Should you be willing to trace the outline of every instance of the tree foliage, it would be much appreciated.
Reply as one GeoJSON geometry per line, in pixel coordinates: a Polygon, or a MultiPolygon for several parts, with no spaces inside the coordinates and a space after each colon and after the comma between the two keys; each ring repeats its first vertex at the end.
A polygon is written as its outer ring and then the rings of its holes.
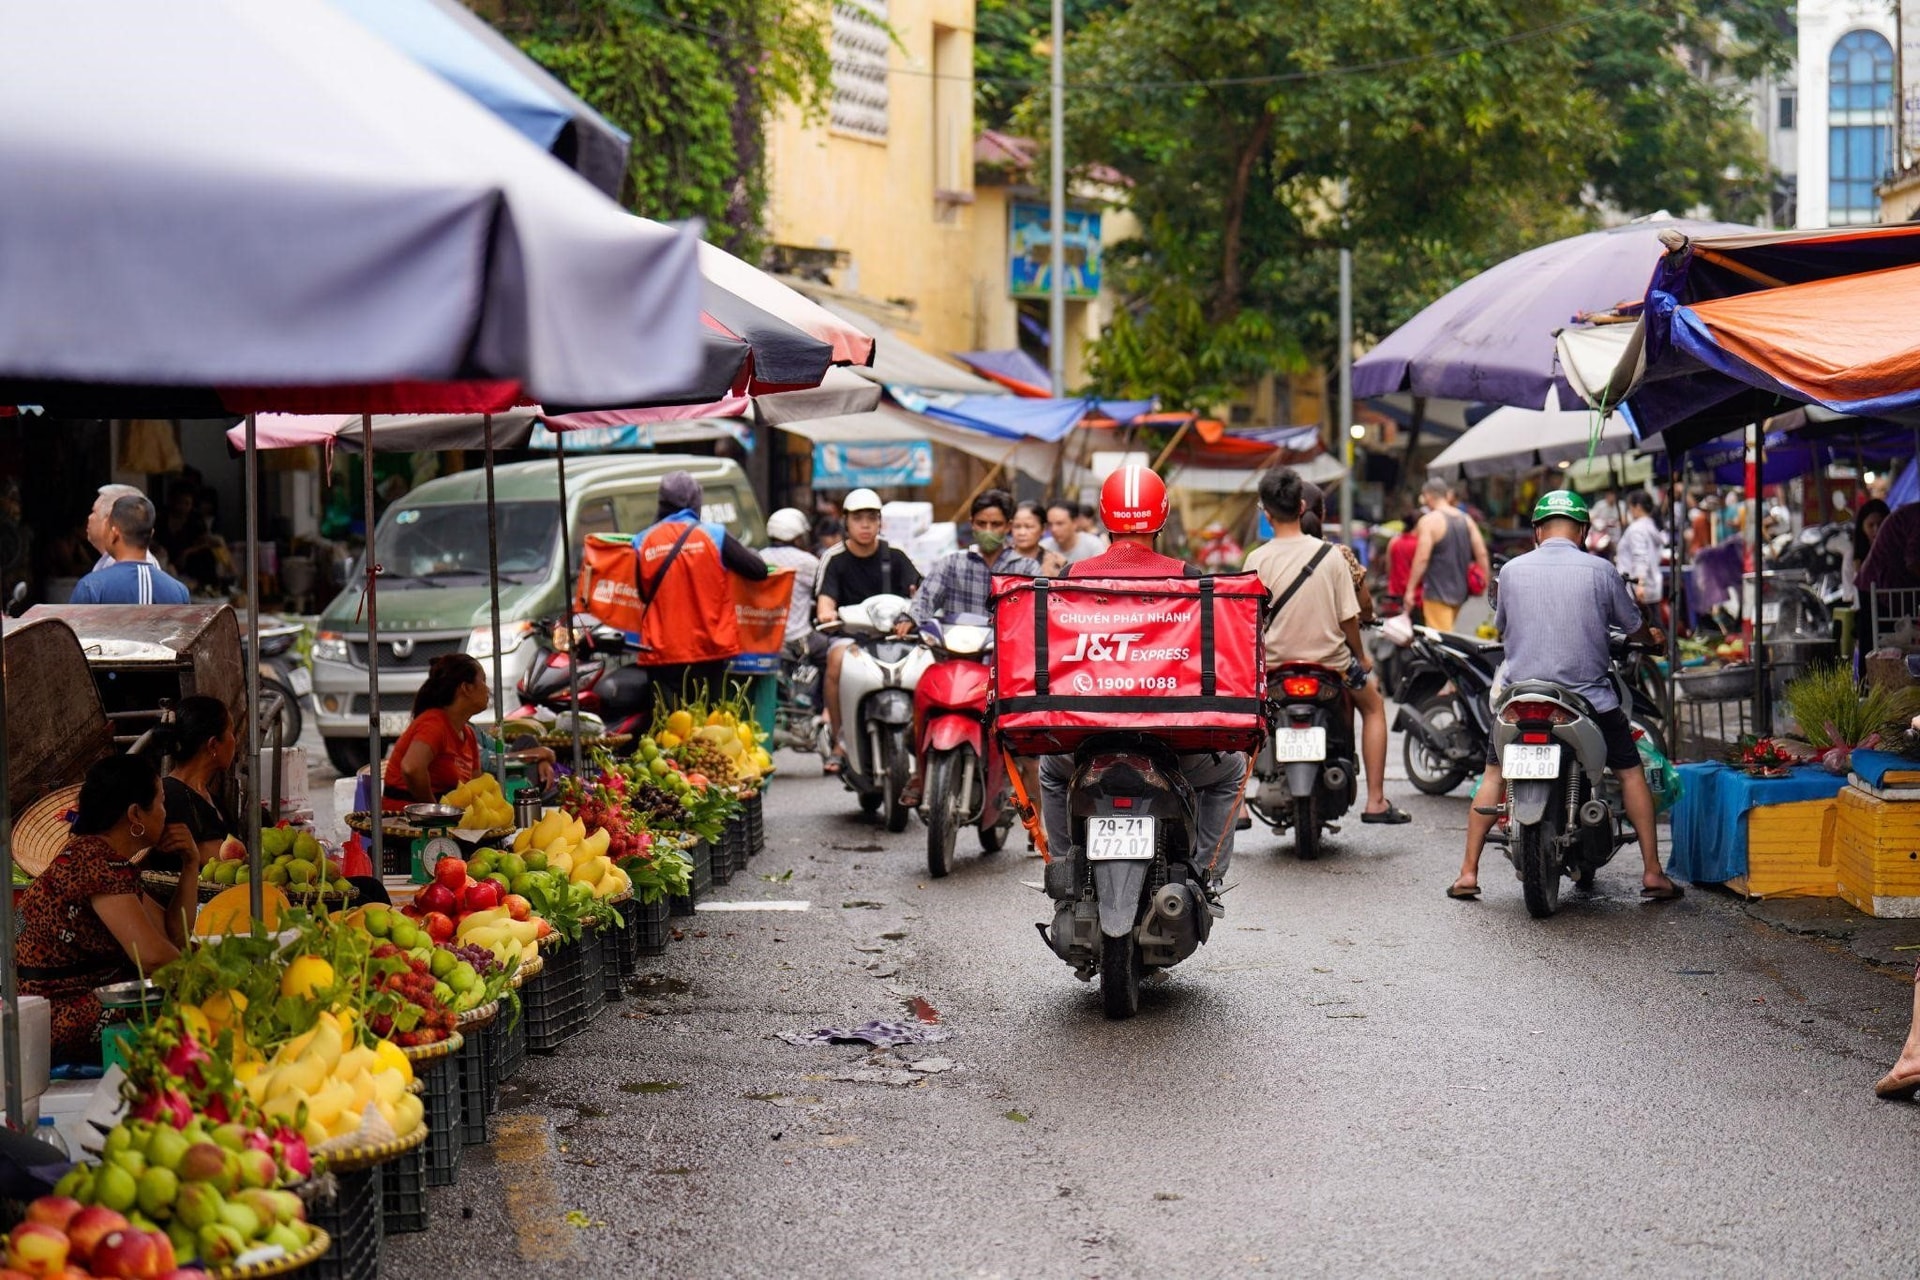
{"type": "Polygon", "coordinates": [[[756,256],[762,237],[766,195],[764,129],[772,113],[784,105],[797,104],[810,119],[820,118],[832,89],[827,6],[791,5],[784,0],[502,0],[498,25],[585,100],[633,137],[625,200],[635,212],[660,219],[704,218],[709,239],[745,256],[756,256]]]}
{"type": "MultiPolygon", "coordinates": [[[[1357,333],[1377,336],[1471,273],[1531,245],[1591,226],[1601,202],[1625,210],[1744,212],[1754,157],[1728,88],[1694,80],[1674,41],[1716,38],[1704,70],[1730,76],[1780,56],[1759,0],[1661,0],[1597,10],[1590,0],[1161,0],[1092,12],[1069,46],[1069,155],[1111,165],[1129,176],[1142,234],[1109,256],[1108,269],[1128,303],[1095,348],[1093,367],[1099,388],[1200,409],[1221,402],[1256,376],[1329,361],[1333,354],[1337,247],[1355,249],[1357,333]]],[[[1044,93],[1027,98],[1019,121],[1038,132],[1045,123],[1044,93]]]]}

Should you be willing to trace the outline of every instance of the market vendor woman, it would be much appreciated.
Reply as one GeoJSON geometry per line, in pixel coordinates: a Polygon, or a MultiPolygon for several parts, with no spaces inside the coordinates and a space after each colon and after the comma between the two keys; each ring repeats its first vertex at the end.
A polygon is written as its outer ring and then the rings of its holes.
{"type": "Polygon", "coordinates": [[[180,883],[164,909],[142,895],[135,859],[162,838],[167,818],[160,777],[152,764],[140,756],[112,756],[93,765],[80,789],[70,834],[60,852],[19,898],[16,961],[22,993],[46,997],[52,1005],[52,1049],[54,1062],[99,1063],[102,1011],[94,989],[151,973],[180,954],[197,897],[198,852],[183,849],[180,883]]]}
{"type": "MultiPolygon", "coordinates": [[[[478,738],[470,724],[471,717],[490,706],[491,696],[482,665],[468,654],[450,654],[434,659],[413,703],[413,719],[390,752],[383,776],[383,808],[394,812],[411,803],[432,803],[482,771],[482,760],[478,738]]],[[[537,762],[542,783],[549,781],[554,754],[547,748],[534,748],[518,757],[537,762]]]]}

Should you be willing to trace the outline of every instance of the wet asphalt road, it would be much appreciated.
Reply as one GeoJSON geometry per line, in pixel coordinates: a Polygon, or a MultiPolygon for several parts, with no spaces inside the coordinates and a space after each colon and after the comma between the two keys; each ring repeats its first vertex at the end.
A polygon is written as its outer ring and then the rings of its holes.
{"type": "Polygon", "coordinates": [[[1749,917],[1731,897],[1697,889],[1679,904],[1642,904],[1629,852],[1548,923],[1529,920],[1503,861],[1486,862],[1482,903],[1448,902],[1467,802],[1391,791],[1417,820],[1398,829],[1348,824],[1320,863],[1300,864],[1267,832],[1241,833],[1227,918],[1201,953],[1149,988],[1136,1020],[1107,1023],[1096,999],[1037,939],[1039,862],[1015,851],[982,860],[968,839],[953,877],[927,881],[922,826],[890,837],[808,761],[789,755],[769,806],[769,849],[717,896],[734,901],[807,900],[806,913],[703,913],[594,1026],[509,1084],[489,1147],[467,1147],[458,1187],[434,1192],[432,1231],[388,1241],[385,1277],[792,1276],[1907,1275],[1920,1271],[1920,1109],[1876,1102],[1869,1091],[1904,1034],[1911,991],[1898,977],[1749,917]],[[906,1015],[912,996],[930,1003],[953,1039],[889,1052],[788,1046],[774,1032],[906,1015]]]}

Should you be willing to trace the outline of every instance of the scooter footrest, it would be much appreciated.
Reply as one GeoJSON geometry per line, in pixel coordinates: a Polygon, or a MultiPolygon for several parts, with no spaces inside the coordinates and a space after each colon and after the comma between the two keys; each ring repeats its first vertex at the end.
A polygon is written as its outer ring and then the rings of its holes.
{"type": "Polygon", "coordinates": [[[1505,816],[1508,808],[1504,805],[1497,805],[1493,806],[1474,806],[1474,812],[1483,816],[1496,817],[1505,816]]]}

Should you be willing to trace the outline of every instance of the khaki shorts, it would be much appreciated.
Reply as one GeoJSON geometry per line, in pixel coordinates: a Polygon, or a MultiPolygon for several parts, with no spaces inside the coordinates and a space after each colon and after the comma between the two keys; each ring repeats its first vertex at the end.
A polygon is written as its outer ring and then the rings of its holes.
{"type": "Polygon", "coordinates": [[[1424,599],[1421,606],[1425,624],[1436,629],[1450,632],[1454,630],[1462,605],[1444,603],[1429,597],[1424,599]]]}

